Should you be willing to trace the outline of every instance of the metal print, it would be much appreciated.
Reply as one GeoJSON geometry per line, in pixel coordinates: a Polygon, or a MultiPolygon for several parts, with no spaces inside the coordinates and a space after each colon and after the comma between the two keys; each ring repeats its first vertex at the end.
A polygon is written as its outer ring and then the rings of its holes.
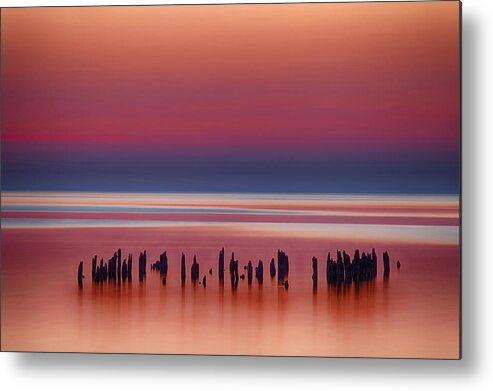
{"type": "Polygon", "coordinates": [[[2,130],[1,163],[1,347],[2,351],[85,352],[417,358],[460,359],[460,3],[455,1],[397,2],[102,7],[18,8],[1,9],[2,130]]]}

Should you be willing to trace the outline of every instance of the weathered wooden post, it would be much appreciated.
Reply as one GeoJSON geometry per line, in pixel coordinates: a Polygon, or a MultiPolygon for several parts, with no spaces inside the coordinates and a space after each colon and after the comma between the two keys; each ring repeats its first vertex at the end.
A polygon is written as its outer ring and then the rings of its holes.
{"type": "Polygon", "coordinates": [[[108,280],[111,280],[116,281],[117,279],[117,269],[116,265],[118,256],[117,257],[117,252],[115,251],[112,257],[108,259],[108,263],[107,270],[108,280]]]}
{"type": "Polygon", "coordinates": [[[352,283],[352,277],[353,277],[351,261],[350,257],[344,250],[343,253],[344,267],[345,275],[345,279],[344,281],[346,285],[348,285],[352,283]]]}
{"type": "Polygon", "coordinates": [[[289,262],[288,257],[285,253],[285,252],[278,249],[278,266],[277,270],[278,278],[278,284],[282,284],[284,280],[288,275],[289,271],[289,262]]]}
{"type": "Polygon", "coordinates": [[[253,266],[251,260],[248,261],[247,272],[248,284],[251,285],[253,277],[253,266]]]}
{"type": "Polygon", "coordinates": [[[196,282],[199,278],[199,265],[197,262],[196,257],[194,254],[193,262],[191,268],[191,279],[194,284],[196,283],[196,282]]]}
{"type": "Polygon", "coordinates": [[[384,273],[384,277],[389,277],[390,273],[390,261],[389,256],[387,251],[384,251],[383,254],[384,273]]]}
{"type": "Polygon", "coordinates": [[[255,269],[256,277],[260,286],[263,282],[263,264],[262,260],[260,260],[258,261],[258,265],[255,269]]]}
{"type": "Polygon", "coordinates": [[[107,262],[102,262],[104,263],[100,264],[101,280],[101,281],[105,282],[107,279],[107,262]]]}
{"type": "Polygon", "coordinates": [[[95,282],[98,283],[100,282],[100,270],[99,266],[96,266],[96,273],[95,282]]]}
{"type": "Polygon", "coordinates": [[[122,278],[123,282],[125,282],[127,278],[128,272],[128,268],[126,259],[123,260],[122,271],[122,278]]]}
{"type": "Polygon", "coordinates": [[[234,252],[233,252],[230,259],[229,266],[230,276],[232,288],[234,285],[234,252]]]}
{"type": "Polygon", "coordinates": [[[83,270],[83,262],[81,261],[78,266],[78,268],[77,279],[79,288],[82,288],[83,284],[83,277],[84,279],[83,270]]]}
{"type": "Polygon", "coordinates": [[[132,279],[132,254],[129,253],[128,260],[128,275],[129,283],[132,279]]]}
{"type": "Polygon", "coordinates": [[[218,266],[218,273],[220,285],[224,283],[224,246],[220,251],[219,255],[218,266]]]}
{"type": "Polygon", "coordinates": [[[327,266],[326,273],[327,283],[330,284],[336,284],[337,282],[337,266],[335,261],[331,258],[330,253],[331,252],[328,252],[327,259],[327,266]]]}
{"type": "Polygon", "coordinates": [[[103,267],[103,258],[101,258],[99,266],[99,281],[102,282],[103,282],[103,276],[104,272],[103,267]]]}
{"type": "Polygon", "coordinates": [[[337,269],[337,283],[339,284],[343,282],[344,280],[344,268],[342,259],[342,255],[340,251],[338,249],[336,253],[337,255],[337,259],[336,263],[337,269]]]}
{"type": "Polygon", "coordinates": [[[229,266],[230,272],[231,282],[232,288],[236,288],[238,284],[239,280],[238,265],[238,260],[234,260],[234,253],[233,251],[231,258],[229,266]]]}
{"type": "Polygon", "coordinates": [[[318,285],[318,261],[316,257],[314,255],[312,258],[312,274],[313,288],[316,289],[318,285]]]}
{"type": "Polygon", "coordinates": [[[96,279],[96,274],[97,260],[97,256],[95,255],[92,259],[92,281],[95,281],[96,279]]]}
{"type": "Polygon", "coordinates": [[[168,264],[167,253],[165,250],[160,256],[159,265],[160,275],[161,277],[165,277],[167,275],[168,269],[168,264]]]}
{"type": "Polygon", "coordinates": [[[117,256],[118,264],[117,273],[117,277],[119,284],[121,281],[121,249],[118,249],[117,256]]]}
{"type": "Polygon", "coordinates": [[[143,251],[145,252],[141,252],[139,256],[139,279],[142,283],[146,275],[146,250],[143,251]]]}
{"type": "Polygon", "coordinates": [[[373,277],[374,279],[377,275],[377,257],[376,253],[375,248],[372,248],[372,253],[371,257],[373,269],[373,277]]]}
{"type": "Polygon", "coordinates": [[[181,283],[183,287],[185,285],[186,275],[186,268],[185,259],[185,255],[186,254],[182,253],[181,260],[181,283]]]}
{"type": "Polygon", "coordinates": [[[270,264],[270,274],[271,278],[274,278],[276,274],[276,271],[275,262],[274,258],[272,258],[270,264]]]}
{"type": "Polygon", "coordinates": [[[239,262],[238,260],[234,260],[234,266],[233,270],[234,274],[234,284],[236,288],[238,286],[239,278],[239,262]]]}
{"type": "Polygon", "coordinates": [[[359,283],[360,279],[361,270],[360,266],[360,256],[359,251],[360,250],[356,249],[354,255],[352,263],[353,279],[354,283],[359,283]]]}

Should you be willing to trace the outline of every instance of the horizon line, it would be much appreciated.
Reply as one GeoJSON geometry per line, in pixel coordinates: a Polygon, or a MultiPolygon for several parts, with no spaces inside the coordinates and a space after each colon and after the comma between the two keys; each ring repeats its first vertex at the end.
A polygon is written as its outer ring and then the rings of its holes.
{"type": "Polygon", "coordinates": [[[371,192],[336,192],[332,193],[324,192],[284,192],[258,191],[246,192],[242,191],[238,192],[224,191],[206,191],[202,192],[198,191],[128,191],[114,190],[116,191],[95,190],[26,190],[0,189],[0,193],[52,193],[87,194],[91,193],[102,194],[162,194],[203,195],[287,195],[309,195],[346,196],[452,196],[461,197],[462,193],[410,193],[388,192],[383,193],[371,192]]]}

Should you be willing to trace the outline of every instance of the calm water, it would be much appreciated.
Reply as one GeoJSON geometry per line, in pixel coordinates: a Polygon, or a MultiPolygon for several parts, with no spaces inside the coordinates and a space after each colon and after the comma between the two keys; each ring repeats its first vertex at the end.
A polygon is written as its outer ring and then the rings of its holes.
{"type": "Polygon", "coordinates": [[[290,355],[455,358],[459,355],[459,282],[460,275],[458,198],[441,196],[359,196],[155,194],[51,193],[4,193],[2,197],[2,309],[1,347],[5,350],[290,355]],[[373,282],[345,287],[328,286],[325,280],[325,264],[328,250],[335,255],[336,249],[367,251],[376,248],[378,259],[378,276],[373,282]],[[107,259],[120,247],[124,256],[133,253],[133,282],[93,285],[90,276],[92,255],[107,259]],[[240,275],[249,259],[255,266],[260,258],[264,263],[264,284],[240,280],[237,290],[232,290],[227,271],[224,286],[220,285],[216,274],[220,247],[225,247],[226,269],[232,250],[240,262],[240,275]],[[287,252],[290,262],[289,289],[279,288],[268,274],[268,263],[280,248],[287,252]],[[150,266],[165,249],[168,253],[169,267],[166,287],[161,285],[159,273],[150,271],[150,266]],[[190,282],[190,266],[194,254],[200,263],[200,278],[207,273],[207,287],[190,282]],[[138,254],[145,249],[148,255],[147,280],[141,284],[138,279],[138,254]],[[312,288],[311,256],[319,258],[319,289],[312,288]],[[383,280],[382,253],[388,249],[391,259],[390,279],[383,280]],[[180,258],[182,250],[187,255],[187,281],[183,289],[180,280],[180,258]],[[78,289],[76,281],[77,266],[83,260],[85,277],[83,289],[78,289]],[[397,271],[396,259],[401,261],[402,267],[397,271]]]}

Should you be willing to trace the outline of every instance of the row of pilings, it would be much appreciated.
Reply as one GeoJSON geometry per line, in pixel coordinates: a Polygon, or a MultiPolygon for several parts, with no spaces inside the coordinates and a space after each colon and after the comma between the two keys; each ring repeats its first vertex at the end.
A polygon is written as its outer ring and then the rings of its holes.
{"type": "MultiPolygon", "coordinates": [[[[329,251],[327,258],[326,273],[326,279],[328,284],[335,285],[343,284],[348,285],[352,283],[357,283],[373,280],[377,275],[377,256],[374,248],[369,252],[362,252],[361,255],[358,249],[355,250],[352,260],[349,254],[344,251],[337,250],[336,255],[336,261],[333,260],[329,251]]],[[[318,259],[314,256],[312,259],[312,279],[314,288],[318,287],[318,259]]],[[[388,252],[384,250],[383,255],[383,264],[384,270],[383,274],[384,278],[390,277],[390,258],[388,252]]],[[[397,269],[401,266],[399,259],[397,262],[397,269]]]]}
{"type": "MultiPolygon", "coordinates": [[[[105,263],[102,257],[98,265],[97,255],[92,258],[92,281],[98,283],[105,281],[113,281],[124,282],[132,279],[132,255],[128,254],[128,262],[126,258],[122,260],[121,249],[118,249],[109,260],[105,263]]],[[[79,268],[83,268],[81,264],[79,268]]]]}
{"type": "MultiPolygon", "coordinates": [[[[377,256],[375,250],[360,253],[357,248],[352,258],[346,251],[336,251],[336,260],[332,259],[330,251],[327,256],[326,273],[327,284],[334,285],[357,283],[373,280],[377,275],[377,256]]],[[[107,281],[121,282],[132,281],[132,254],[122,261],[121,249],[118,249],[106,263],[101,257],[100,263],[95,255],[92,260],[92,281],[97,284],[107,281]]],[[[277,250],[277,268],[274,257],[270,262],[269,272],[272,280],[277,276],[278,285],[289,289],[289,257],[283,250],[277,250]]],[[[151,270],[159,272],[162,284],[166,285],[168,270],[168,261],[167,252],[164,251],[155,262],[151,263],[151,270]]],[[[229,263],[229,272],[232,289],[237,287],[240,279],[245,279],[245,274],[239,274],[239,262],[233,251],[229,263]]],[[[199,264],[195,255],[190,270],[192,284],[200,283],[206,287],[207,281],[207,276],[203,275],[201,282],[199,264]]],[[[139,281],[143,282],[146,278],[147,260],[147,252],[145,250],[139,254],[139,281]]],[[[224,247],[219,251],[218,268],[218,275],[220,284],[224,284],[225,265],[225,256],[224,247]]],[[[244,268],[248,285],[252,285],[254,274],[254,266],[250,259],[244,268]]],[[[387,279],[390,275],[390,258],[388,252],[383,251],[383,276],[387,279]]],[[[314,288],[318,287],[318,259],[314,256],[312,260],[312,279],[314,288]]],[[[259,285],[263,284],[264,267],[261,259],[255,268],[255,278],[259,285]]],[[[181,258],[181,282],[184,287],[186,280],[186,258],[183,252],[181,258]]],[[[79,262],[77,277],[78,285],[82,288],[83,278],[83,262],[79,262]]],[[[397,268],[400,268],[400,261],[397,261],[397,268]]],[[[212,267],[208,273],[212,275],[212,267]]]]}

